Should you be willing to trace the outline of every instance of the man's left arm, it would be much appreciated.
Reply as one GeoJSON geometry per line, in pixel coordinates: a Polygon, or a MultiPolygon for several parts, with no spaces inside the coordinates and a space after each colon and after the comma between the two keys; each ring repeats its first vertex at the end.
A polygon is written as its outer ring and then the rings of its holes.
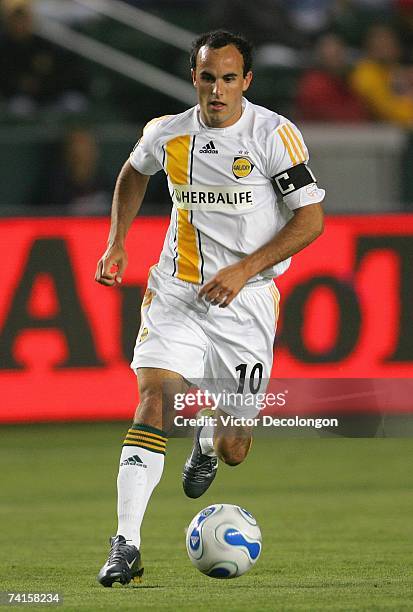
{"type": "Polygon", "coordinates": [[[266,269],[275,265],[296,254],[307,246],[322,234],[324,226],[324,215],[320,202],[300,207],[294,210],[294,215],[290,220],[277,234],[274,238],[238,263],[223,268],[209,281],[202,288],[199,295],[204,296],[213,304],[223,308],[230,304],[249,279],[266,269]]]}

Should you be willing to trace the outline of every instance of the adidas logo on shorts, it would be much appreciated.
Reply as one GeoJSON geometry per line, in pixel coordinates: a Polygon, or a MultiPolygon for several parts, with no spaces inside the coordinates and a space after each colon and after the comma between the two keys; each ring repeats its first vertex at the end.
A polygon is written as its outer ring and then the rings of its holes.
{"type": "Polygon", "coordinates": [[[216,149],[214,144],[212,140],[211,141],[202,147],[199,151],[199,153],[216,154],[218,154],[218,150],[216,149]]]}

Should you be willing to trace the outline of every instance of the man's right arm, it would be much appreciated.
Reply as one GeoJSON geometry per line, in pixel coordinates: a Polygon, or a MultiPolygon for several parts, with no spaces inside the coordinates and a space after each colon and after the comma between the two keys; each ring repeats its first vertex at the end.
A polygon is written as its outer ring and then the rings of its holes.
{"type": "Polygon", "coordinates": [[[110,231],[106,250],[98,263],[95,278],[97,282],[107,286],[112,286],[121,282],[124,271],[127,265],[127,254],[124,246],[127,233],[142,204],[150,176],[144,175],[134,169],[128,160],[124,165],[118,177],[115,188],[112,206],[110,231]]]}

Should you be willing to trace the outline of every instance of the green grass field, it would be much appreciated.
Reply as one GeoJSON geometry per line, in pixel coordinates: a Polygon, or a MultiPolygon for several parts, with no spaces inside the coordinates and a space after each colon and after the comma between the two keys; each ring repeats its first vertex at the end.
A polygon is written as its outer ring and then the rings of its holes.
{"type": "Polygon", "coordinates": [[[96,575],[108,554],[108,537],[115,532],[116,474],[121,442],[128,423],[26,426],[1,428],[1,516],[2,530],[0,590],[41,592],[58,591],[64,596],[64,610],[155,610],[238,611],[413,610],[413,546],[412,439],[379,439],[257,438],[246,464],[233,469],[222,465],[210,491],[200,500],[189,500],[183,495],[180,479],[181,467],[192,441],[188,439],[170,440],[163,480],[155,491],[143,527],[144,581],[141,586],[105,589],[96,582],[96,575]],[[184,529],[194,514],[206,505],[217,501],[241,504],[256,516],[263,532],[263,552],[255,568],[240,579],[221,581],[203,576],[190,564],[185,551],[184,529]]]}

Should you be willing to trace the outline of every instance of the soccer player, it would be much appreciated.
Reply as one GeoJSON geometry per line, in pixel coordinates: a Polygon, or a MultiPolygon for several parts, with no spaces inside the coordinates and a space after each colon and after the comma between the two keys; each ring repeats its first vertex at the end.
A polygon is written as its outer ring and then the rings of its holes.
{"type": "MultiPolygon", "coordinates": [[[[139,580],[143,572],[140,554],[140,528],[149,499],[162,474],[167,440],[165,419],[173,410],[173,393],[164,393],[168,383],[182,391],[192,383],[204,379],[225,379],[236,391],[248,377],[270,378],[279,296],[273,280],[288,268],[291,256],[304,248],[322,233],[323,213],[320,203],[324,196],[307,164],[308,152],[298,129],[287,119],[270,110],[254,105],[243,97],[252,80],[250,43],[241,36],[219,31],[204,34],[194,42],[191,54],[192,80],[198,96],[198,105],[178,115],[161,117],[151,121],[120,172],[115,189],[108,246],[97,267],[96,280],[103,285],[114,286],[121,282],[127,263],[124,244],[127,232],[141,205],[150,176],[161,170],[165,171],[173,204],[170,223],[159,262],[151,271],[142,305],[141,325],[131,366],[137,374],[140,400],[131,428],[127,432],[121,456],[118,477],[118,534],[112,538],[109,557],[97,578],[103,586],[139,580]]],[[[221,428],[218,419],[223,414],[243,415],[243,409],[234,406],[216,409],[217,427],[197,427],[192,451],[185,464],[183,474],[184,491],[190,497],[198,497],[207,489],[215,476],[219,458],[230,465],[237,465],[245,459],[251,443],[251,430],[247,427],[221,428]]]]}

